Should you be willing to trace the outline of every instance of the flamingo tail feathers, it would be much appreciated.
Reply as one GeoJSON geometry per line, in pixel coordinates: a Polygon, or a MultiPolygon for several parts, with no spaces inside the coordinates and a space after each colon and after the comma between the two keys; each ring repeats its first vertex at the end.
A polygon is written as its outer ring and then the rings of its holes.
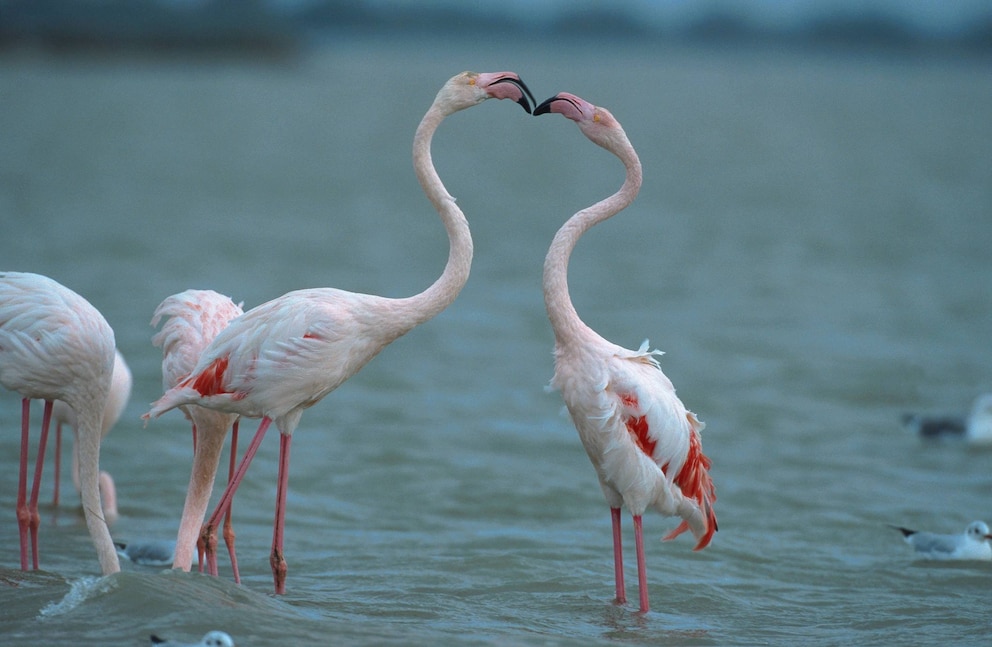
{"type": "Polygon", "coordinates": [[[714,533],[718,530],[717,521],[713,505],[716,500],[715,487],[708,471],[711,466],[711,460],[703,454],[695,415],[688,413],[691,428],[689,451],[684,465],[674,480],[685,497],[695,503],[687,501],[679,507],[679,513],[683,520],[674,530],[662,539],[666,541],[673,539],[687,530],[691,530],[698,543],[693,549],[697,551],[709,545],[714,533]]]}

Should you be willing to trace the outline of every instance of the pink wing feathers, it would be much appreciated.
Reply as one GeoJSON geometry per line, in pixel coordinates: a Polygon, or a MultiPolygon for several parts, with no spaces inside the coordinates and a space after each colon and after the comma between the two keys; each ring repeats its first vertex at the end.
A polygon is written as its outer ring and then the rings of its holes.
{"type": "MultiPolygon", "coordinates": [[[[654,460],[668,479],[678,486],[683,496],[694,501],[702,512],[706,522],[706,530],[699,538],[695,550],[701,550],[708,545],[717,527],[713,504],[716,499],[715,488],[708,472],[712,462],[702,453],[700,433],[705,426],[692,412],[687,410],[677,396],[671,382],[664,374],[654,356],[661,351],[648,351],[646,341],[637,352],[625,351],[625,355],[617,355],[624,367],[623,376],[615,376],[612,388],[621,404],[621,415],[631,439],[640,451],[654,460]]],[[[663,538],[669,540],[690,529],[688,521],[684,519],[679,526],[663,538]]]]}

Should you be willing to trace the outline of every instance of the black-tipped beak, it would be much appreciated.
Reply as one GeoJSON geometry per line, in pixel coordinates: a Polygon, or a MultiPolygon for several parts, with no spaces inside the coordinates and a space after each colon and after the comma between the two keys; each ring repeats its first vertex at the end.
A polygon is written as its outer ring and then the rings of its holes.
{"type": "Polygon", "coordinates": [[[553,102],[558,99],[557,95],[547,99],[543,102],[535,107],[533,114],[535,116],[546,114],[550,112],[550,107],[553,102]]]}
{"type": "Polygon", "coordinates": [[[556,101],[565,101],[573,105],[578,112],[580,109],[578,105],[567,93],[560,93],[549,98],[536,107],[533,113],[535,116],[543,114],[549,113],[551,109],[551,104],[556,101]]]}
{"type": "Polygon", "coordinates": [[[523,95],[517,102],[520,106],[521,105],[528,114],[532,114],[532,109],[531,105],[537,103],[533,95],[522,79],[507,77],[496,80],[493,84],[504,83],[511,83],[520,89],[523,95]]]}

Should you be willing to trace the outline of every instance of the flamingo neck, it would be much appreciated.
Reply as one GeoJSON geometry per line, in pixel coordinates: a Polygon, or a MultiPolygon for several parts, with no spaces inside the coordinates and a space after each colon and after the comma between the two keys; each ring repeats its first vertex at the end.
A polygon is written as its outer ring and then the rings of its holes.
{"type": "Polygon", "coordinates": [[[413,148],[413,161],[416,174],[424,192],[438,212],[449,238],[449,255],[444,270],[438,279],[424,291],[417,295],[403,299],[396,299],[396,305],[409,316],[404,323],[404,332],[434,317],[452,303],[468,280],[473,254],[473,243],[466,218],[444,186],[433,164],[430,149],[433,135],[448,113],[435,101],[423,118],[415,134],[413,148]]]}
{"type": "Polygon", "coordinates": [[[77,413],[77,425],[76,445],[78,449],[80,488],[81,499],[87,527],[96,550],[103,574],[108,575],[120,571],[119,559],[108,528],[101,501],[99,482],[100,478],[99,459],[102,424],[102,405],[96,413],[89,411],[92,407],[92,403],[74,407],[77,413]]]}
{"type": "Polygon", "coordinates": [[[543,282],[546,309],[557,342],[561,344],[574,337],[590,330],[579,317],[570,298],[567,279],[567,273],[570,256],[581,236],[593,226],[610,218],[624,209],[637,197],[642,181],[642,171],[638,156],[626,136],[621,133],[621,137],[605,147],[622,161],[626,170],[625,182],[616,193],[574,214],[557,232],[551,244],[545,260],[543,282]]]}

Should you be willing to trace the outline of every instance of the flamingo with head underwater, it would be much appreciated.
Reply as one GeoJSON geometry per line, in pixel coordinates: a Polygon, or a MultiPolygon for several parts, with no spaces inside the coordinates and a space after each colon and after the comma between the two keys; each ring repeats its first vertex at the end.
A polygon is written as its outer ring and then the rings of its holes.
{"type": "Polygon", "coordinates": [[[85,299],[52,279],[37,274],[0,271],[0,384],[22,395],[21,445],[17,505],[20,545],[21,569],[28,569],[27,547],[30,534],[33,568],[38,569],[38,516],[37,505],[45,448],[54,402],[60,399],[75,411],[81,497],[87,527],[97,552],[103,575],[120,571],[118,557],[102,509],[99,488],[99,454],[105,408],[111,384],[115,353],[114,333],[104,317],[85,299]],[[26,481],[29,443],[30,399],[45,400],[41,434],[31,496],[28,502],[26,481]]]}
{"type": "MultiPolygon", "coordinates": [[[[194,457],[189,483],[176,542],[173,567],[187,571],[191,570],[194,545],[198,548],[200,571],[206,561],[208,573],[217,574],[216,546],[218,541],[216,526],[202,525],[211,493],[228,428],[232,430],[229,478],[233,476],[236,454],[238,426],[237,415],[190,404],[179,407],[192,424],[194,457]]],[[[157,326],[164,319],[161,328],[152,338],[152,343],[163,351],[162,371],[164,388],[169,389],[183,381],[195,367],[204,349],[231,321],[243,313],[242,308],[228,297],[211,290],[190,289],[166,298],[154,311],[151,326],[157,326]]],[[[225,513],[223,532],[235,581],[241,582],[235,551],[235,537],[231,523],[231,506],[225,513]]]]}
{"type": "Polygon", "coordinates": [[[491,98],[512,99],[530,113],[532,98],[527,86],[512,72],[482,73],[462,72],[445,83],[421,121],[414,136],[413,157],[415,171],[425,193],[438,212],[449,238],[449,256],[441,276],[423,292],[407,298],[389,298],[328,288],[296,290],[256,307],[230,323],[204,350],[191,374],[156,401],[144,418],[155,417],[176,406],[192,404],[262,420],[209,522],[215,525],[228,506],[269,425],[274,421],[280,432],[280,441],[275,518],[270,558],[276,593],[284,593],[287,567],[283,554],[283,532],[291,439],[304,410],[318,402],[363,367],[386,346],[421,323],[428,321],[451,304],[468,280],[473,248],[467,220],[441,181],[433,165],[430,150],[432,136],[445,117],[491,98]]]}
{"type": "MultiPolygon", "coordinates": [[[[53,404],[52,419],[55,423],[54,490],[52,505],[57,507],[59,503],[60,487],[62,425],[66,425],[72,428],[75,437],[71,465],[72,478],[76,491],[80,492],[79,469],[78,430],[75,411],[63,401],[59,400],[53,404]]],[[[132,386],[132,374],[121,353],[116,350],[111,386],[104,412],[101,438],[105,437],[120,418],[128,402],[132,386]]],[[[108,472],[101,470],[99,474],[99,486],[104,514],[106,519],[111,522],[117,518],[118,510],[115,484],[112,477],[108,472]]]]}
{"type": "Polygon", "coordinates": [[[619,605],[626,602],[623,572],[620,510],[625,505],[633,516],[641,613],[650,610],[642,532],[642,515],[649,506],[664,515],[681,517],[682,521],[665,539],[670,539],[689,529],[697,539],[696,551],[707,546],[718,527],[713,507],[717,494],[708,472],[711,462],[702,452],[700,433],[704,426],[680,401],[670,380],[664,375],[655,356],[662,352],[649,350],[647,340],[636,352],[606,341],[579,318],[569,295],[567,276],[569,258],[580,237],[593,226],[604,221],[628,206],[638,194],[643,176],[639,159],[620,124],[608,111],[569,93],[560,93],[540,104],[533,114],[558,113],[577,123],[584,136],[618,157],[626,168],[626,178],[618,192],[573,215],[556,233],[545,259],[543,285],[547,313],[555,336],[555,372],[551,385],[560,391],[584,447],[594,467],[612,514],[616,600],[619,605]]]}

